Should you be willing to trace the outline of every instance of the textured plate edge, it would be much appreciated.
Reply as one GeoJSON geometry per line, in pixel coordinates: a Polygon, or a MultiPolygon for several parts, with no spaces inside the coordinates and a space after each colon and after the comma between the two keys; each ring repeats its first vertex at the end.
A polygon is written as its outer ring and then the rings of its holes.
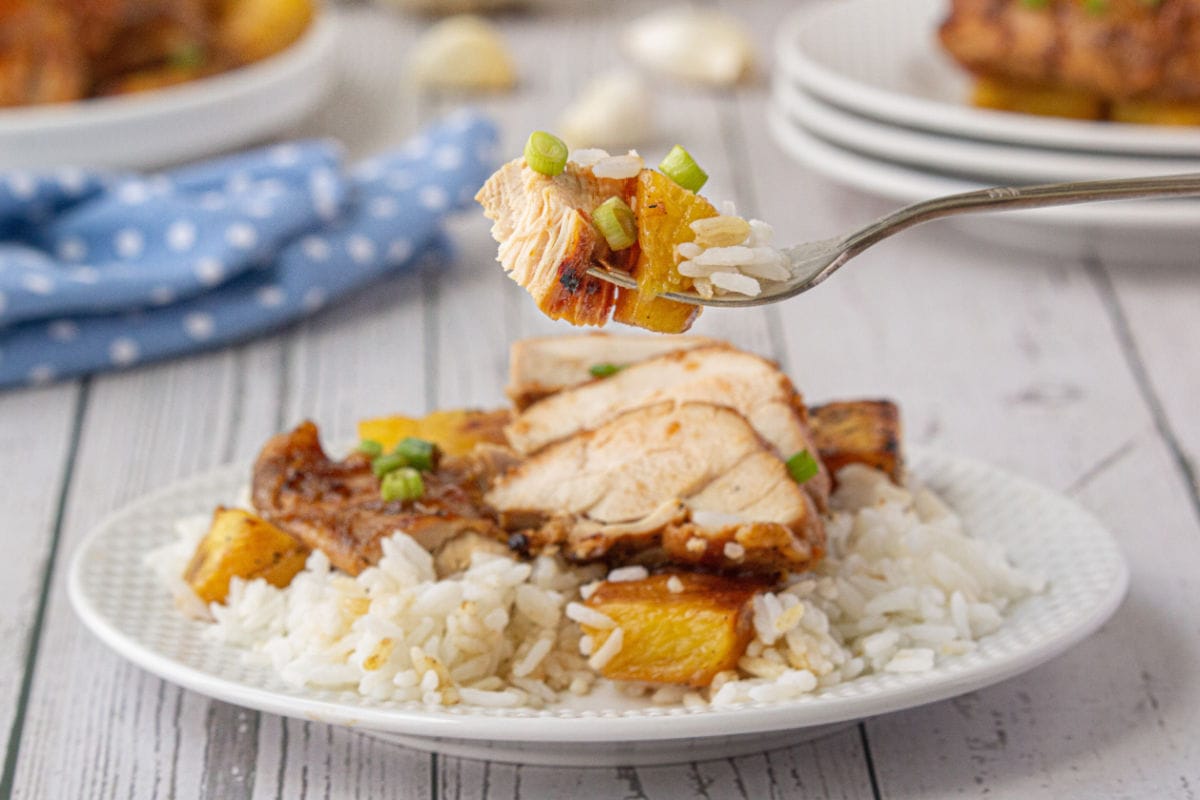
{"type": "MultiPolygon", "coordinates": [[[[779,107],[769,102],[766,112],[768,129],[777,146],[804,166],[838,184],[903,203],[912,203],[935,197],[986,188],[992,184],[933,173],[914,167],[881,159],[839,146],[793,123],[779,107]],[[871,171],[871,177],[864,176],[864,171],[871,171]],[[808,152],[814,149],[820,150],[819,154],[808,152]]],[[[999,218],[1045,229],[1066,228],[1081,230],[1103,229],[1171,233],[1192,233],[1200,222],[1200,203],[1192,205],[1168,204],[1156,205],[1151,201],[1120,201],[1120,203],[1103,203],[991,212],[999,218]]],[[[982,218],[984,214],[969,214],[958,217],[957,222],[982,218]]]]}
{"type": "Polygon", "coordinates": [[[796,124],[830,143],[875,159],[890,161],[909,168],[942,173],[953,172],[981,181],[1019,181],[1027,183],[1142,177],[1148,174],[1200,172],[1200,158],[1144,157],[1107,152],[1081,152],[1049,150],[1005,141],[989,141],[952,136],[941,132],[907,128],[850,112],[781,77],[774,81],[769,102],[796,124]]]}
{"type": "Polygon", "coordinates": [[[916,707],[990,686],[1047,662],[1091,635],[1113,615],[1125,597],[1130,576],[1127,562],[1114,536],[1089,512],[1070,499],[1019,476],[972,459],[913,449],[913,461],[942,460],[989,472],[996,477],[1067,504],[1105,539],[1113,554],[1116,573],[1100,600],[1065,631],[1044,638],[1013,656],[960,675],[940,676],[925,683],[822,703],[800,700],[763,707],[749,706],[690,715],[645,714],[614,717],[582,715],[572,717],[530,716],[451,715],[417,710],[356,707],[328,701],[300,698],[240,684],[177,662],[148,649],[125,635],[93,607],[82,590],[84,556],[121,518],[180,491],[185,485],[215,478],[217,474],[245,469],[245,465],[230,465],[166,486],[108,515],[75,548],[68,571],[68,597],[76,613],[93,634],[125,659],[162,679],[216,699],[284,716],[419,737],[440,737],[470,741],[605,743],[636,739],[657,740],[754,734],[833,724],[916,707]]]}

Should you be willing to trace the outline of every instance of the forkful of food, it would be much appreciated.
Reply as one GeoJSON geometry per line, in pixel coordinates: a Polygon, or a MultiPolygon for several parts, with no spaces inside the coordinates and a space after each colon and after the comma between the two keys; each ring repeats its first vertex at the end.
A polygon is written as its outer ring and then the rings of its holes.
{"type": "Polygon", "coordinates": [[[492,234],[499,243],[498,260],[512,279],[529,291],[544,314],[577,325],[602,326],[611,320],[663,333],[686,332],[704,307],[750,307],[788,299],[816,287],[855,256],[899,232],[928,221],[959,214],[1042,207],[1111,200],[1200,195],[1200,174],[990,188],[932,199],[906,206],[847,234],[782,248],[773,243],[773,228],[763,221],[741,217],[729,202],[719,208],[698,193],[709,177],[691,155],[677,144],[653,170],[635,150],[618,156],[596,149],[572,151],[554,135],[538,130],[528,138],[523,156],[504,164],[475,197],[493,223],[492,234]]]}

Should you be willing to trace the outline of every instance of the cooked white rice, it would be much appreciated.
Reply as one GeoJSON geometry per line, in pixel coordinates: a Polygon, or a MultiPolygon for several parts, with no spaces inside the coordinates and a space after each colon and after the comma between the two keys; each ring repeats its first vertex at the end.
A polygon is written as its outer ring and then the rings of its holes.
{"type": "MultiPolygon", "coordinates": [[[[272,665],[286,682],[298,686],[355,690],[369,699],[505,707],[543,707],[569,694],[588,694],[600,679],[597,673],[622,647],[623,631],[613,619],[581,603],[605,574],[602,567],[572,567],[550,556],[524,562],[478,552],[466,573],[437,580],[431,556],[406,535],[398,533],[384,542],[381,562],[354,578],[334,570],[325,556],[315,551],[288,588],[278,589],[261,580],[233,582],[227,605],[212,604],[209,636],[272,665]],[[597,649],[578,623],[612,631],[597,649]]],[[[1044,580],[1010,566],[1000,546],[968,537],[958,517],[928,489],[897,487],[879,472],[855,464],[842,470],[828,526],[828,556],[814,572],[795,575],[785,588],[755,597],[752,617],[755,635],[736,670],[719,674],[706,691],[629,684],[623,690],[659,704],[718,705],[794,699],[872,672],[921,672],[932,668],[943,658],[970,652],[980,638],[997,630],[1013,602],[1044,589],[1044,580]]],[[[179,575],[209,520],[205,516],[180,523],[180,540],[153,553],[147,559],[167,584],[186,597],[179,575]]],[[[636,580],[646,575],[641,567],[624,567],[606,576],[616,580],[636,580]]],[[[192,595],[190,611],[202,608],[192,595]]]]}
{"type": "Polygon", "coordinates": [[[697,294],[708,297],[732,293],[755,296],[762,292],[762,282],[784,281],[792,276],[791,262],[785,253],[772,245],[774,231],[770,225],[760,220],[739,217],[732,203],[723,203],[721,216],[694,221],[691,227],[696,236],[694,241],[676,245],[677,268],[681,274],[693,278],[697,294]]]}

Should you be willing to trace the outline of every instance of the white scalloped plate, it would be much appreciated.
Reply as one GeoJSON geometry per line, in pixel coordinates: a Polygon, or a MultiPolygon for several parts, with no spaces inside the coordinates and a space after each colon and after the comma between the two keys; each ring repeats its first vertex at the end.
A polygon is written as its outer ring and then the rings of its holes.
{"type": "Polygon", "coordinates": [[[1049,579],[1047,592],[1016,605],[1000,630],[981,640],[976,652],[942,660],[934,670],[918,674],[878,674],[857,679],[801,700],[696,710],[645,706],[611,692],[583,699],[575,705],[546,710],[450,708],[368,701],[351,692],[298,689],[286,685],[267,668],[247,665],[239,650],[211,643],[200,635],[205,624],[184,618],[142,561],[142,554],[173,538],[173,521],[236,497],[250,471],[246,465],[229,466],[163,489],[117,512],[92,532],[75,552],[69,571],[70,600],[86,626],[118,653],[157,676],[214,698],[272,713],[351,727],[414,747],[456,755],[529,764],[592,765],[667,763],[741,754],[786,746],[860,719],[952,697],[1012,677],[1054,657],[1096,630],[1118,607],[1128,583],[1128,569],[1112,536],[1089,514],[1065,498],[979,462],[919,451],[910,462],[915,474],[946,498],[976,537],[1002,542],[1016,564],[1037,569],[1049,579]]]}
{"type": "Polygon", "coordinates": [[[968,105],[970,76],[941,51],[936,31],[949,6],[944,0],[831,0],[799,9],[781,24],[776,42],[777,69],[825,101],[864,116],[925,131],[1029,146],[1150,156],[1200,156],[1200,132],[1196,128],[1081,121],[988,110],[968,105]]]}

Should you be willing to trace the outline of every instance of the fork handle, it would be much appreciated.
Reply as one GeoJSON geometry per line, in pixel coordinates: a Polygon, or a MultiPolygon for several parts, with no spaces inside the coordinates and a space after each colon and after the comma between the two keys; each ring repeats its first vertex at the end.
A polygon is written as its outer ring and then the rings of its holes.
{"type": "Polygon", "coordinates": [[[1200,173],[1142,178],[1059,183],[1014,187],[996,187],[941,197],[903,207],[846,236],[840,243],[848,259],[895,233],[934,219],[966,213],[1064,205],[1109,200],[1200,195],[1200,173]]]}

